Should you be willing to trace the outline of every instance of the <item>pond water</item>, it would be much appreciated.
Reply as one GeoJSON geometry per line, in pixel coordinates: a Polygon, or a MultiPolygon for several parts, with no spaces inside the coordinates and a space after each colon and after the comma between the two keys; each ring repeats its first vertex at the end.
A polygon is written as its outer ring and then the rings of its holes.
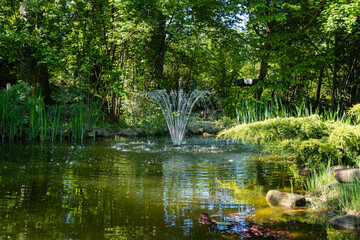
{"type": "Polygon", "coordinates": [[[266,191],[276,189],[290,192],[291,184],[295,192],[301,191],[297,185],[296,171],[290,163],[273,158],[258,157],[257,150],[250,146],[211,139],[190,138],[180,147],[173,147],[169,138],[130,138],[114,138],[87,142],[80,144],[69,143],[47,144],[9,144],[0,146],[0,239],[237,239],[246,237],[240,234],[232,235],[213,225],[200,224],[197,218],[202,213],[228,218],[234,215],[243,226],[254,224],[272,229],[282,229],[296,239],[338,239],[339,233],[327,226],[325,222],[313,220],[305,213],[292,212],[269,208],[265,200],[266,191]]]}

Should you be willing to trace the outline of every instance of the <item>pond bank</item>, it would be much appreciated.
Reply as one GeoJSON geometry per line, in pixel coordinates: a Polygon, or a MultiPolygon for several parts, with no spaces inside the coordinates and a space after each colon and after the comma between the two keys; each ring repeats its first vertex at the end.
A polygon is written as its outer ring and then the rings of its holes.
{"type": "Polygon", "coordinates": [[[341,163],[351,167],[357,164],[358,159],[360,155],[359,149],[360,143],[360,126],[347,124],[342,122],[326,121],[322,121],[318,116],[315,115],[307,117],[277,118],[264,121],[241,125],[222,131],[217,137],[222,138],[231,139],[247,143],[258,144],[264,147],[264,150],[274,154],[293,154],[298,165],[304,167],[300,171],[308,175],[308,179],[305,183],[305,187],[307,191],[307,196],[313,200],[309,211],[316,213],[323,213],[333,215],[355,215],[355,219],[359,215],[360,209],[360,193],[360,181],[354,182],[355,176],[359,176],[359,170],[354,169],[348,170],[337,170],[336,174],[329,170],[331,165],[335,165],[341,163]],[[352,182],[347,184],[342,184],[338,187],[324,187],[336,180],[339,182],[352,182]]]}

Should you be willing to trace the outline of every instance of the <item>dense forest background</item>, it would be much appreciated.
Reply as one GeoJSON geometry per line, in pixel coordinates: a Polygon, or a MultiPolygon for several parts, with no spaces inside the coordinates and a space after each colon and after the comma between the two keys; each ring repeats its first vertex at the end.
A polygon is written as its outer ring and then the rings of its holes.
{"type": "Polygon", "coordinates": [[[283,102],[300,103],[304,102],[316,109],[345,109],[360,102],[360,6],[359,0],[205,0],[23,0],[0,0],[0,70],[1,88],[5,88],[6,84],[27,83],[43,95],[46,105],[67,104],[78,102],[100,102],[112,121],[117,122],[121,116],[142,107],[135,98],[141,92],[159,89],[209,90],[215,94],[221,103],[223,114],[234,118],[236,107],[242,98],[269,99],[280,96],[283,102]],[[259,78],[259,83],[251,87],[235,87],[234,81],[240,78],[259,78]]]}

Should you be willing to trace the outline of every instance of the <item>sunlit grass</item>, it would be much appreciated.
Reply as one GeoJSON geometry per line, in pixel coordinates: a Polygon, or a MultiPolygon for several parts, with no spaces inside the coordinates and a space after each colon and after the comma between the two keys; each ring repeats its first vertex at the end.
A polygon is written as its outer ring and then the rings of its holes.
{"type": "Polygon", "coordinates": [[[351,183],[337,183],[334,177],[334,172],[330,171],[329,165],[321,170],[316,172],[313,172],[305,182],[304,185],[306,190],[313,200],[311,209],[316,212],[322,212],[333,211],[338,212],[342,214],[349,214],[360,215],[360,180],[358,179],[351,183]],[[330,183],[333,183],[333,186],[329,186],[330,183]]]}

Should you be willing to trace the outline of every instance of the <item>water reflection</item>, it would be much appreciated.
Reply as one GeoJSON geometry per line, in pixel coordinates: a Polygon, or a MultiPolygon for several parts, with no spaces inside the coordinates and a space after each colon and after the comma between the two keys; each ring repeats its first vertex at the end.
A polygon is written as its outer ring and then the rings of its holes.
{"type": "Polygon", "coordinates": [[[305,215],[290,214],[270,209],[264,200],[264,196],[269,189],[289,189],[289,179],[293,177],[288,164],[282,164],[277,161],[266,161],[254,158],[255,149],[239,144],[212,140],[190,139],[181,147],[173,148],[170,139],[129,139],[103,140],[95,143],[75,144],[64,143],[56,145],[2,145],[0,151],[0,239],[182,239],[195,239],[224,238],[223,233],[199,225],[195,219],[202,212],[224,216],[236,213],[256,223],[268,222],[286,229],[301,239],[316,239],[330,237],[334,235],[323,222],[315,222],[305,215]]]}

